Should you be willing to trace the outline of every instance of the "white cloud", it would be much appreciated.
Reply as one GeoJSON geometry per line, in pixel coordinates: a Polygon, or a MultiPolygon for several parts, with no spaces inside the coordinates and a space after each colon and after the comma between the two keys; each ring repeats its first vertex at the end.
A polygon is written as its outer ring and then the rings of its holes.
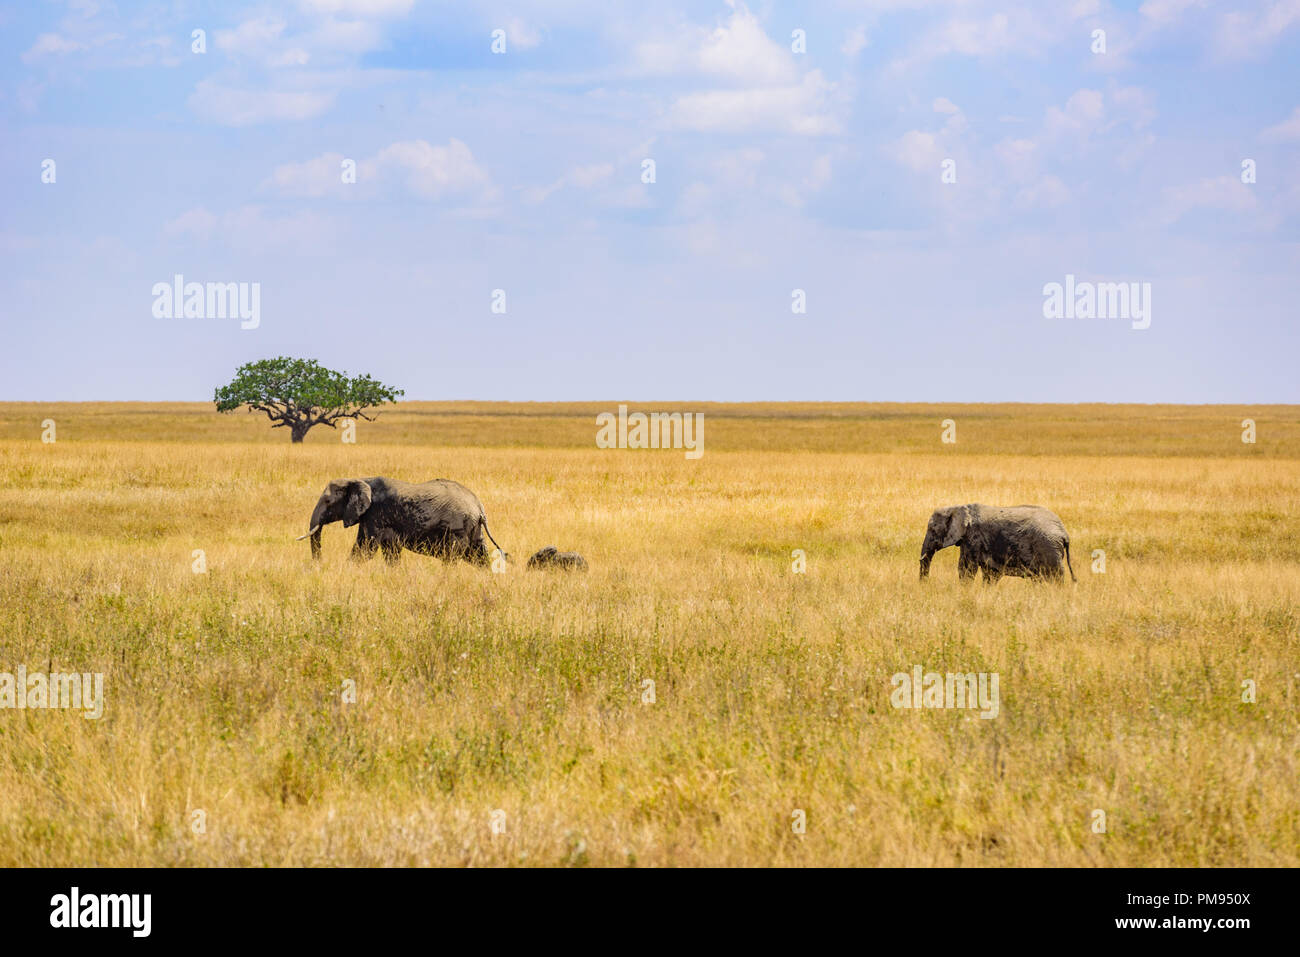
{"type": "Polygon", "coordinates": [[[216,227],[219,218],[203,207],[196,207],[187,211],[164,225],[164,234],[170,237],[187,235],[191,235],[204,239],[208,238],[216,227]]]}
{"type": "Polygon", "coordinates": [[[937,32],[937,43],[934,53],[938,55],[953,52],[972,56],[991,55],[1013,48],[1013,38],[1009,17],[1003,13],[997,13],[984,20],[953,19],[946,24],[937,32]]]}
{"type": "Polygon", "coordinates": [[[384,43],[385,27],[380,22],[366,19],[338,19],[331,14],[306,24],[304,29],[291,33],[285,20],[277,16],[260,16],[245,20],[232,29],[216,30],[213,36],[215,47],[237,62],[248,60],[272,68],[303,66],[317,58],[329,62],[343,60],[378,49],[384,43]]]}
{"type": "Polygon", "coordinates": [[[917,172],[929,172],[938,170],[943,159],[952,158],[967,127],[965,115],[957,105],[945,97],[938,97],[931,102],[932,111],[947,117],[939,131],[910,130],[897,140],[886,146],[886,153],[902,165],[917,172]]]}
{"type": "Polygon", "coordinates": [[[325,54],[359,55],[382,47],[384,34],[381,26],[375,23],[361,20],[344,21],[328,18],[310,32],[294,39],[308,49],[325,54]]]}
{"type": "Polygon", "coordinates": [[[649,186],[638,182],[627,186],[606,196],[604,200],[605,204],[613,208],[632,209],[648,208],[652,205],[649,193],[649,186]]]}
{"type": "Polygon", "coordinates": [[[584,189],[591,189],[608,181],[613,175],[615,168],[612,163],[599,163],[576,167],[546,186],[534,187],[524,190],[524,201],[536,204],[544,201],[555,192],[567,186],[573,186],[584,189]]]}
{"type": "Polygon", "coordinates": [[[1048,209],[1058,207],[1070,199],[1070,191],[1058,177],[1048,174],[1037,181],[1019,190],[1015,197],[1014,202],[1018,207],[1031,209],[1038,208],[1048,209]]]}
{"type": "Polygon", "coordinates": [[[1157,114],[1147,91],[1136,87],[1123,87],[1104,92],[1087,88],[1078,90],[1061,107],[1051,106],[1046,110],[1042,126],[1036,137],[1021,136],[1000,141],[993,150],[1011,183],[1018,184],[1017,203],[1029,206],[1053,206],[1065,201],[1069,194],[1060,180],[1044,173],[1040,167],[1047,158],[1060,159],[1081,150],[1091,139],[1100,142],[1107,134],[1116,133],[1105,143],[1114,149],[1108,154],[1121,168],[1129,168],[1155,141],[1154,134],[1142,132],[1157,114]]]}
{"type": "Polygon", "coordinates": [[[410,9],[407,3],[318,2],[301,4],[309,16],[259,15],[242,20],[232,28],[213,31],[213,45],[226,59],[226,67],[200,81],[189,99],[190,108],[203,117],[225,125],[237,126],[315,118],[332,107],[338,94],[349,86],[366,83],[378,72],[356,68],[356,57],[382,47],[388,26],[378,18],[399,15],[410,9]],[[315,68],[310,72],[300,69],[310,64],[315,68]]]}
{"type": "Polygon", "coordinates": [[[901,164],[917,172],[937,171],[944,155],[934,134],[913,130],[904,134],[891,148],[892,155],[901,164]]]}
{"type": "Polygon", "coordinates": [[[699,172],[704,175],[690,183],[679,196],[675,211],[680,217],[696,221],[718,219],[733,221],[746,218],[758,208],[775,203],[786,207],[801,208],[809,197],[827,186],[832,178],[832,153],[793,159],[788,149],[777,151],[772,159],[762,148],[748,146],[723,151],[709,160],[699,172]]]}
{"type": "Polygon", "coordinates": [[[31,47],[20,56],[22,60],[29,63],[48,55],[58,55],[87,50],[86,44],[66,38],[56,33],[45,33],[39,35],[31,47]]]}
{"type": "Polygon", "coordinates": [[[476,162],[469,148],[461,141],[453,138],[444,146],[434,146],[424,140],[394,142],[375,156],[359,163],[359,180],[382,182],[399,176],[411,192],[423,198],[434,200],[457,194],[488,201],[498,199],[498,191],[492,187],[490,177],[476,162]]]}
{"type": "Polygon", "coordinates": [[[1226,175],[1214,178],[1205,178],[1193,184],[1169,188],[1164,191],[1165,218],[1167,222],[1175,221],[1188,212],[1201,208],[1222,210],[1229,212],[1243,213],[1255,210],[1257,203],[1252,188],[1244,184],[1235,176],[1226,175]]]}
{"type": "Polygon", "coordinates": [[[797,76],[791,53],[768,37],[755,17],[742,7],[734,11],[727,24],[714,30],[699,51],[699,65],[704,72],[762,85],[777,85],[792,83],[797,76]]]}
{"type": "Polygon", "coordinates": [[[716,223],[710,220],[704,220],[689,224],[685,229],[685,237],[687,248],[690,253],[696,256],[705,256],[719,251],[721,239],[716,223]]]}
{"type": "Polygon", "coordinates": [[[632,51],[636,72],[708,78],[718,81],[720,88],[692,91],[678,96],[668,111],[669,123],[676,128],[714,132],[769,131],[813,136],[839,132],[841,123],[830,112],[829,101],[836,85],[825,80],[819,69],[800,74],[790,49],[768,37],[758,19],[743,4],[735,6],[725,22],[712,29],[686,26],[667,38],[661,37],[639,43],[632,51]]]}
{"type": "Polygon", "coordinates": [[[859,26],[850,31],[847,35],[841,47],[841,52],[847,56],[854,57],[864,49],[869,43],[866,27],[859,26]]]}
{"type": "Polygon", "coordinates": [[[556,192],[567,187],[575,187],[591,194],[599,205],[611,208],[645,208],[651,206],[650,187],[639,180],[641,165],[652,149],[656,139],[652,138],[638,142],[610,161],[597,162],[576,166],[549,184],[522,189],[522,196],[525,202],[536,205],[543,202],[556,192]],[[636,167],[635,179],[631,181],[625,177],[614,178],[620,168],[629,168],[636,167]]]}
{"type": "Polygon", "coordinates": [[[202,207],[191,208],[165,224],[163,234],[172,239],[188,237],[201,241],[222,240],[241,249],[255,252],[278,248],[297,249],[317,247],[333,238],[335,231],[332,220],[311,211],[302,211],[281,215],[269,215],[262,206],[246,205],[218,215],[202,207]]]}
{"type": "Polygon", "coordinates": [[[1276,0],[1270,3],[1262,4],[1250,11],[1232,11],[1223,15],[1215,32],[1220,54],[1231,59],[1250,59],[1264,54],[1279,40],[1282,35],[1300,22],[1300,0],[1276,0]]]}
{"type": "Polygon", "coordinates": [[[719,191],[712,188],[706,183],[697,181],[689,184],[682,192],[678,200],[678,212],[687,219],[696,219],[712,209],[719,199],[719,191]]]}
{"type": "Polygon", "coordinates": [[[642,42],[632,52],[638,71],[655,74],[701,74],[738,83],[758,86],[791,85],[799,79],[791,51],[767,37],[757,18],[741,5],[734,10],[725,23],[712,30],[696,27],[686,28],[671,36],[642,42]]]}
{"type": "Polygon", "coordinates": [[[1063,108],[1053,106],[1048,108],[1046,118],[1046,131],[1049,135],[1070,134],[1086,137],[1101,126],[1105,116],[1104,99],[1100,91],[1089,89],[1080,89],[1070,96],[1063,108]]]}
{"type": "Polygon", "coordinates": [[[251,58],[271,67],[302,66],[310,60],[310,52],[281,38],[287,25],[283,20],[262,17],[244,21],[233,29],[219,30],[214,33],[214,45],[223,52],[234,58],[251,58]]]}
{"type": "Polygon", "coordinates": [[[290,163],[277,166],[273,172],[269,184],[277,191],[286,195],[313,197],[323,196],[344,188],[342,180],[343,164],[345,157],[341,154],[331,152],[300,163],[290,163]]]}
{"type": "Polygon", "coordinates": [[[515,17],[508,20],[504,27],[507,39],[507,48],[516,48],[521,50],[532,49],[539,45],[542,39],[541,34],[519,18],[515,17]]]}
{"type": "Polygon", "coordinates": [[[403,16],[411,11],[415,0],[301,0],[300,6],[306,11],[331,15],[338,14],[368,18],[378,18],[403,16]]]}
{"type": "Polygon", "coordinates": [[[1157,115],[1151,96],[1147,91],[1137,87],[1123,87],[1112,90],[1110,94],[1111,101],[1117,112],[1117,118],[1128,122],[1136,131],[1145,128],[1157,115]]]}
{"type": "Polygon", "coordinates": [[[292,66],[303,66],[309,61],[310,56],[305,50],[295,47],[284,51],[268,58],[268,65],[273,67],[292,66]]]}
{"type": "Polygon", "coordinates": [[[20,82],[14,96],[15,104],[25,113],[34,113],[38,111],[40,98],[47,84],[28,78],[20,82]]]}
{"type": "Polygon", "coordinates": [[[1029,139],[1019,138],[1000,142],[995,148],[995,153],[1013,178],[1019,180],[1027,179],[1037,167],[1038,151],[1037,143],[1029,139]]]}
{"type": "Polygon", "coordinates": [[[1063,107],[1052,106],[1047,109],[1043,129],[1044,134],[1048,139],[1067,138],[1083,141],[1095,135],[1109,132],[1125,125],[1134,133],[1145,129],[1157,115],[1151,95],[1140,87],[1117,87],[1104,94],[1099,90],[1083,88],[1071,95],[1063,107]]]}
{"type": "Polygon", "coordinates": [[[1183,19],[1185,13],[1192,8],[1201,8],[1205,6],[1206,0],[1147,0],[1139,7],[1139,13],[1150,22],[1158,26],[1169,26],[1177,23],[1183,19]]]}
{"type": "Polygon", "coordinates": [[[233,212],[222,217],[220,228],[240,242],[250,244],[252,248],[277,246],[300,248],[317,245],[322,241],[329,239],[334,231],[330,220],[316,213],[304,211],[281,216],[267,216],[261,207],[250,205],[241,207],[233,212]]]}
{"type": "Polygon", "coordinates": [[[1300,140],[1300,107],[1296,107],[1287,119],[1262,131],[1259,137],[1266,142],[1287,142],[1300,140]]]}
{"type": "Polygon", "coordinates": [[[453,137],[446,145],[435,146],[424,140],[395,142],[377,153],[357,161],[357,182],[345,185],[342,180],[344,156],[334,151],[302,162],[282,164],[274,169],[266,185],[282,195],[317,197],[327,195],[352,196],[356,191],[399,183],[412,194],[431,201],[457,197],[473,202],[496,200],[500,194],[492,185],[490,177],[477,163],[467,145],[453,137]]]}
{"type": "Polygon", "coordinates": [[[819,71],[813,70],[797,85],[785,87],[759,87],[744,89],[715,90],[684,95],[674,103],[669,115],[670,122],[677,127],[699,131],[738,132],[749,130],[764,130],[813,136],[838,133],[841,128],[839,121],[829,113],[828,97],[835,85],[826,82],[819,71]]]}
{"type": "Polygon", "coordinates": [[[1129,140],[1127,145],[1122,147],[1120,151],[1115,157],[1116,163],[1123,169],[1127,170],[1133,168],[1137,163],[1156,142],[1156,136],[1150,132],[1143,134],[1135,133],[1129,140]]]}
{"type": "Polygon", "coordinates": [[[947,56],[956,55],[986,59],[1002,57],[1011,54],[1039,58],[1045,49],[1060,41],[1065,32],[1078,29],[1062,17],[1053,17],[1057,7],[1049,4],[1026,4],[1018,7],[1009,14],[1001,11],[985,15],[962,15],[948,19],[926,31],[907,53],[891,62],[889,68],[893,72],[903,72],[947,56]],[[1045,18],[1053,21],[1050,25],[1044,22],[1045,18]]]}
{"type": "Polygon", "coordinates": [[[287,25],[283,20],[262,17],[241,22],[235,29],[217,30],[214,34],[214,44],[223,51],[235,53],[264,48],[278,40],[287,25]]]}
{"type": "Polygon", "coordinates": [[[90,70],[114,67],[175,66],[180,62],[178,57],[169,52],[171,37],[157,32],[162,26],[144,19],[130,24],[130,35],[115,28],[125,26],[114,7],[105,12],[94,2],[79,3],[74,0],[67,5],[69,12],[58,21],[58,32],[43,32],[20,57],[24,64],[64,57],[74,53],[89,55],[77,60],[78,66],[90,70]]]}
{"type": "Polygon", "coordinates": [[[795,208],[802,207],[810,196],[820,191],[829,184],[833,176],[832,158],[828,153],[815,158],[807,174],[802,179],[798,186],[787,183],[779,188],[778,195],[784,203],[795,208]]]}
{"type": "Polygon", "coordinates": [[[188,100],[189,107],[204,118],[227,126],[244,126],[267,122],[296,121],[310,119],[323,113],[333,105],[334,94],[330,92],[240,89],[224,86],[210,80],[201,80],[188,100]]]}
{"type": "Polygon", "coordinates": [[[1018,30],[1029,25],[1029,16],[1017,17],[1015,22],[1004,13],[999,12],[983,19],[954,18],[930,30],[908,54],[891,64],[892,69],[901,70],[952,54],[980,57],[995,56],[1025,47],[1026,39],[1018,30]]]}
{"type": "Polygon", "coordinates": [[[757,185],[758,173],[766,157],[764,151],[756,147],[748,147],[744,149],[725,151],[714,160],[712,166],[717,178],[732,188],[751,190],[757,185]]]}
{"type": "Polygon", "coordinates": [[[599,163],[575,168],[570,174],[569,179],[574,185],[583,188],[590,188],[607,180],[612,176],[614,169],[613,164],[607,163],[599,163]]]}

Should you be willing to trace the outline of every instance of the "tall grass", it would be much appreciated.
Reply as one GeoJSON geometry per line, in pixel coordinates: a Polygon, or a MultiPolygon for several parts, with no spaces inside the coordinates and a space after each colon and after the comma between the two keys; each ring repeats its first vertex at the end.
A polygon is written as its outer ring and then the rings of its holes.
{"type": "Polygon", "coordinates": [[[706,406],[705,456],[595,449],[594,413],[613,406],[411,404],[359,428],[356,446],[318,429],[298,448],[253,417],[219,417],[206,406],[0,406],[0,669],[103,671],[106,713],[96,722],[74,712],[0,710],[0,865],[394,864],[477,865],[1295,865],[1300,862],[1300,654],[1300,410],[1166,407],[706,406]],[[376,473],[413,481],[450,476],[475,489],[513,563],[505,575],[405,554],[397,567],[347,562],[352,534],[330,525],[319,567],[296,537],[327,480],[376,473]],[[973,501],[1051,506],[1069,527],[1078,586],[959,585],[952,550],[938,554],[927,585],[916,581],[920,539],[932,507],[973,501]],[[927,670],[1000,673],[1001,713],[892,709],[890,676],[918,664],[927,670]],[[584,553],[589,575],[525,573],[526,555],[546,543],[584,553]],[[958,421],[958,445],[939,445],[940,418],[958,421]],[[1241,444],[1241,418],[1257,418],[1260,443],[1241,444]],[[58,442],[40,444],[40,420],[58,422],[58,442]],[[791,573],[792,550],[806,551],[807,573],[791,573]],[[1105,574],[1091,572],[1094,550],[1105,550],[1105,574]],[[806,834],[791,829],[794,810],[806,812],[806,834]],[[204,550],[207,573],[193,573],[194,549],[204,550]],[[343,703],[344,681],[356,682],[357,703],[343,703]],[[492,833],[492,811],[504,811],[505,833],[492,833]],[[1257,702],[1242,702],[1245,680],[1256,683],[1257,702]]]}

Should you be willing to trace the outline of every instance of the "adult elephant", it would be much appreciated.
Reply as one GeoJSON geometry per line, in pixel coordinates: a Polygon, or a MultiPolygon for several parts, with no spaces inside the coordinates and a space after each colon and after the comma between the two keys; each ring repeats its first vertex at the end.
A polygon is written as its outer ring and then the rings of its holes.
{"type": "Polygon", "coordinates": [[[370,558],[381,549],[389,562],[397,562],[403,548],[449,560],[459,558],[486,565],[489,554],[483,540],[484,532],[495,547],[500,548],[489,533],[484,509],[475,494],[460,484],[443,478],[416,485],[383,477],[331,480],[318,500],[309,520],[309,532],[297,540],[310,537],[313,559],[321,558],[321,526],[341,520],[345,527],[359,526],[352,559],[370,558]]]}
{"type": "Polygon", "coordinates": [[[959,544],[958,572],[961,579],[971,579],[981,570],[986,583],[993,583],[1004,575],[1064,582],[1064,567],[1069,569],[1072,581],[1077,582],[1070,563],[1068,534],[1060,518],[1050,510],[1037,506],[998,507],[971,504],[937,509],[929,519],[920,557],[920,579],[926,580],[933,554],[943,548],[959,544]]]}

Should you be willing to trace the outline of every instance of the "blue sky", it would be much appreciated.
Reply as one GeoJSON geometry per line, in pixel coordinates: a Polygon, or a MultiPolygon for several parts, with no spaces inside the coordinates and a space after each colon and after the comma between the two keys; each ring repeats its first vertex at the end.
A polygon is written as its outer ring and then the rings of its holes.
{"type": "Polygon", "coordinates": [[[451,4],[400,0],[303,0],[294,4],[46,2],[0,7],[0,291],[6,342],[0,400],[208,399],[242,361],[282,354],[305,356],[405,388],[407,398],[1211,402],[1300,402],[1296,360],[1300,251],[1300,0],[1189,0],[1021,2],[629,3],[565,0],[451,4]],[[1043,287],[1070,274],[1082,282],[1151,283],[1151,327],[1135,330],[1127,319],[1045,319],[1043,287]],[[179,274],[192,281],[260,283],[260,325],[251,330],[228,318],[155,318],[152,287],[179,274]],[[791,312],[793,290],[805,291],[807,313],[791,312]],[[505,290],[506,314],[491,312],[494,289],[505,290]],[[342,183],[343,161],[356,162],[357,182],[342,183]],[[1244,160],[1255,161],[1256,182],[1241,182],[1244,160]],[[644,160],[654,160],[655,182],[643,183],[644,160]]]}

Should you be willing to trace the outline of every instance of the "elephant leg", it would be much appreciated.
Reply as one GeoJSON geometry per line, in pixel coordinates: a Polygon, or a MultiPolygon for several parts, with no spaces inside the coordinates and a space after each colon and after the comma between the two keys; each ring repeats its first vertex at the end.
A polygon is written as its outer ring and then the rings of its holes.
{"type": "Polygon", "coordinates": [[[470,541],[467,545],[465,551],[465,557],[468,562],[477,565],[486,565],[489,561],[489,557],[487,549],[481,538],[470,541]]]}
{"type": "Polygon", "coordinates": [[[995,568],[989,564],[985,564],[982,568],[982,580],[985,585],[993,585],[997,583],[1002,576],[1001,570],[995,568]]]}
{"type": "Polygon", "coordinates": [[[378,537],[378,543],[388,564],[394,565],[399,562],[403,543],[396,533],[386,529],[378,537]]]}
{"type": "Polygon", "coordinates": [[[971,550],[962,547],[959,554],[958,567],[959,579],[964,581],[974,579],[979,567],[971,550]]]}
{"type": "Polygon", "coordinates": [[[367,534],[364,529],[359,529],[356,541],[350,553],[350,560],[357,561],[368,560],[374,556],[377,544],[374,538],[367,534]]]}

